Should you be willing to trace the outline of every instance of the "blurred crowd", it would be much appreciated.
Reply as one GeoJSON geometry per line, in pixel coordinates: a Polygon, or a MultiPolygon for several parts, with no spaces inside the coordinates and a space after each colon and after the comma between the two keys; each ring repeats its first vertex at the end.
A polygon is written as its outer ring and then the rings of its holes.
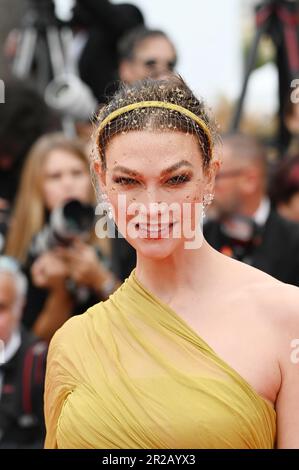
{"type": "MultiPolygon", "coordinates": [[[[107,299],[133,269],[136,261],[134,249],[122,238],[105,239],[96,237],[94,211],[96,202],[89,172],[89,156],[92,125],[88,120],[76,121],[76,136],[66,135],[59,115],[49,107],[30,80],[17,80],[11,76],[6,80],[5,103],[0,105],[0,339],[4,345],[4,360],[0,361],[0,447],[42,447],[44,435],[43,408],[43,384],[48,343],[55,332],[72,315],[80,314],[97,302],[107,299]],[[76,230],[68,225],[69,217],[77,222],[76,230]]],[[[299,104],[287,103],[285,121],[291,136],[288,149],[274,161],[269,159],[267,147],[253,135],[234,133],[223,135],[217,149],[223,162],[215,183],[215,197],[206,218],[204,230],[207,241],[222,253],[252,265],[285,282],[299,286],[299,104]]],[[[134,6],[127,4],[116,5],[104,0],[76,1],[70,26],[74,35],[73,52],[80,78],[91,90],[99,105],[104,102],[106,96],[115,90],[119,81],[130,83],[148,77],[160,79],[178,71],[176,47],[164,31],[147,28],[141,12],[134,6]]],[[[16,52],[15,41],[21,27],[16,24],[16,31],[9,35],[4,51],[7,61],[12,63],[16,52]]]]}

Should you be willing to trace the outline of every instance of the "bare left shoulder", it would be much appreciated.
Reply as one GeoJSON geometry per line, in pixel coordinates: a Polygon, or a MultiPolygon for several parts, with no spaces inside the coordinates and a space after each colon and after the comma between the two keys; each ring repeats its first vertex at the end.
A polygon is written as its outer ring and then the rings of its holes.
{"type": "MultiPolygon", "coordinates": [[[[272,305],[273,311],[273,320],[279,333],[279,340],[278,344],[280,357],[280,364],[283,374],[288,369],[293,369],[292,364],[293,366],[292,358],[294,354],[294,348],[298,347],[299,343],[299,288],[292,285],[280,283],[273,287],[273,301],[272,305]]],[[[298,366],[296,369],[296,375],[298,375],[298,366]]]]}
{"type": "Polygon", "coordinates": [[[299,345],[299,287],[281,282],[263,273],[259,273],[248,282],[247,298],[254,299],[255,309],[259,318],[259,323],[264,325],[275,340],[275,354],[280,366],[282,373],[291,366],[291,357],[294,348],[299,345]]]}
{"type": "Polygon", "coordinates": [[[275,405],[277,425],[277,431],[276,444],[277,448],[299,448],[299,403],[298,399],[299,393],[299,288],[295,286],[282,283],[270,277],[265,277],[261,276],[260,281],[253,290],[256,292],[257,310],[262,319],[264,326],[267,326],[264,342],[271,350],[271,354],[275,360],[279,368],[280,374],[280,382],[275,401],[275,405]],[[269,342],[267,336],[271,336],[275,341],[269,342]]]}
{"type": "Polygon", "coordinates": [[[298,400],[299,388],[299,288],[294,286],[281,283],[274,283],[269,289],[270,294],[268,301],[268,308],[272,310],[269,315],[270,320],[274,326],[277,334],[277,345],[276,347],[281,374],[281,385],[277,397],[275,406],[277,414],[277,448],[299,448],[299,404],[298,400]]]}
{"type": "Polygon", "coordinates": [[[286,334],[297,334],[299,339],[299,287],[284,283],[276,279],[270,275],[258,269],[217,253],[219,257],[217,261],[219,266],[221,266],[222,282],[229,296],[232,305],[254,324],[256,328],[268,329],[269,335],[271,330],[275,337],[275,341],[281,337],[283,332],[286,334]]]}
{"type": "Polygon", "coordinates": [[[255,313],[254,320],[255,336],[262,339],[263,344],[261,362],[269,353],[270,359],[269,364],[278,364],[274,368],[268,367],[270,384],[272,375],[279,369],[279,385],[276,392],[275,405],[277,420],[277,432],[276,447],[281,448],[299,448],[299,403],[298,399],[299,393],[299,287],[283,283],[260,271],[248,266],[242,268],[238,267],[239,279],[244,287],[242,295],[243,305],[250,305],[249,309],[245,307],[247,313],[252,311],[255,313]]]}
{"type": "Polygon", "coordinates": [[[263,327],[263,331],[267,330],[268,334],[265,340],[269,339],[270,335],[275,340],[277,352],[281,348],[286,352],[286,344],[288,344],[294,339],[299,338],[299,287],[284,283],[265,273],[257,269],[242,263],[235,262],[231,264],[231,272],[235,271],[234,276],[235,284],[240,288],[237,290],[239,298],[239,303],[243,305],[246,312],[250,312],[250,318],[255,320],[255,324],[257,328],[263,327]]]}
{"type": "Polygon", "coordinates": [[[299,336],[299,287],[284,283],[271,278],[261,284],[261,289],[259,289],[259,301],[265,307],[265,312],[269,319],[277,324],[277,326],[281,328],[281,333],[291,331],[294,335],[294,328],[297,329],[299,336]]]}
{"type": "Polygon", "coordinates": [[[268,322],[274,322],[285,328],[292,327],[294,323],[299,322],[299,287],[284,283],[265,273],[260,270],[237,261],[229,259],[225,263],[230,263],[229,268],[234,284],[239,289],[235,289],[235,293],[240,296],[240,300],[245,305],[250,305],[258,314],[261,320],[268,322]]]}

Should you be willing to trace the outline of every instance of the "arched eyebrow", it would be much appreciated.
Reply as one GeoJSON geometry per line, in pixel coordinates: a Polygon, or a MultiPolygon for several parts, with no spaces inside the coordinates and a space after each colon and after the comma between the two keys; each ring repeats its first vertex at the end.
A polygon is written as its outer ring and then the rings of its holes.
{"type": "MultiPolygon", "coordinates": [[[[182,160],[161,171],[161,177],[162,177],[179,169],[184,166],[188,167],[193,168],[193,165],[188,161],[186,160],[182,160]]],[[[142,175],[134,170],[132,170],[126,167],[119,165],[113,168],[114,172],[118,171],[126,174],[132,176],[138,177],[142,177],[142,175]]]]}
{"type": "Polygon", "coordinates": [[[193,166],[189,161],[185,160],[181,160],[173,165],[163,170],[162,169],[161,176],[165,176],[165,175],[173,172],[179,169],[184,166],[187,166],[193,168],[193,166]]]}

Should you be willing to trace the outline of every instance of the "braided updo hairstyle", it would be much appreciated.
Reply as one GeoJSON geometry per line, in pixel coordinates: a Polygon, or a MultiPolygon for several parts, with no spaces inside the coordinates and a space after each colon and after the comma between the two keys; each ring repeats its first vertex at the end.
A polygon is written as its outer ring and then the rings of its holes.
{"type": "Polygon", "coordinates": [[[112,97],[107,105],[102,107],[97,117],[94,138],[95,143],[92,160],[96,160],[100,158],[103,169],[106,169],[106,161],[105,150],[110,140],[117,134],[146,129],[159,132],[172,131],[179,131],[196,136],[202,153],[204,168],[208,167],[212,159],[212,149],[217,137],[216,127],[204,105],[203,101],[195,97],[181,77],[174,76],[165,80],[146,79],[131,85],[122,84],[120,88],[112,97]],[[209,134],[192,119],[176,110],[152,107],[134,109],[120,115],[108,122],[100,133],[98,127],[110,114],[120,108],[143,101],[155,101],[171,103],[182,107],[190,111],[200,118],[207,126],[209,134]]]}

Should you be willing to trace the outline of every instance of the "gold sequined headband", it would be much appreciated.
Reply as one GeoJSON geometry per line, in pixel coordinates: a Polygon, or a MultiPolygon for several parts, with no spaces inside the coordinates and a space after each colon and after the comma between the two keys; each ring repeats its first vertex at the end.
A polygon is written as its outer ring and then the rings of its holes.
{"type": "Polygon", "coordinates": [[[100,124],[98,128],[98,140],[101,133],[107,124],[108,124],[114,119],[121,115],[133,110],[141,108],[147,108],[151,107],[168,109],[171,110],[176,111],[190,118],[197,123],[199,127],[203,130],[208,140],[210,154],[212,154],[212,140],[210,131],[206,123],[200,118],[195,114],[189,110],[179,105],[167,102],[161,101],[143,101],[134,103],[128,105],[117,109],[109,114],[100,124]]]}

